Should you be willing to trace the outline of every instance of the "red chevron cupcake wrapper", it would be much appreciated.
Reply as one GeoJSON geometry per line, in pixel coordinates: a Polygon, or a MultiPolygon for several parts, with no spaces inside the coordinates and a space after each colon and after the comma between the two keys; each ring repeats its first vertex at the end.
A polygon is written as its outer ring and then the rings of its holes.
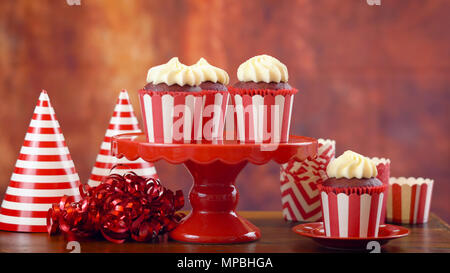
{"type": "Polygon", "coordinates": [[[111,137],[116,135],[128,133],[140,133],[141,131],[128,94],[127,90],[122,90],[120,93],[102,143],[88,183],[91,187],[99,185],[105,177],[113,173],[122,175],[127,172],[132,171],[138,175],[147,178],[158,178],[153,164],[145,161],[140,158],[134,161],[130,161],[124,157],[119,159],[111,155],[111,137]],[[115,165],[117,167],[112,170],[115,165]]]}
{"type": "Polygon", "coordinates": [[[354,193],[350,194],[321,191],[321,201],[325,234],[329,237],[352,238],[377,237],[380,223],[381,212],[384,195],[382,191],[378,191],[372,192],[368,189],[367,193],[361,194],[354,193]]]}
{"type": "Polygon", "coordinates": [[[46,213],[53,203],[59,202],[62,196],[69,195],[74,201],[80,198],[78,189],[80,182],[60,127],[46,91],[42,91],[36,106],[22,147],[0,209],[0,229],[10,231],[33,232],[46,232],[46,213]]]}
{"type": "Polygon", "coordinates": [[[227,91],[209,91],[207,90],[199,92],[156,92],[145,90],[139,90],[139,96],[140,102],[147,140],[152,143],[179,143],[197,141],[219,141],[223,139],[224,124],[229,95],[227,91]]]}
{"type": "Polygon", "coordinates": [[[409,177],[411,178],[399,177],[401,178],[390,178],[389,185],[390,188],[387,200],[387,221],[392,223],[403,224],[420,224],[428,222],[433,186],[434,182],[432,179],[416,178],[409,177]]]}
{"type": "Polygon", "coordinates": [[[309,221],[311,222],[320,221],[322,216],[319,191],[317,185],[326,179],[326,168],[335,155],[335,140],[330,140],[318,139],[319,146],[317,159],[301,161],[292,160],[280,166],[281,198],[284,219],[287,221],[309,221]]]}
{"type": "Polygon", "coordinates": [[[234,112],[234,124],[237,135],[236,136],[239,141],[253,143],[272,143],[287,142],[289,138],[289,132],[294,95],[297,91],[296,89],[288,90],[249,90],[229,87],[230,94],[234,112]]]}

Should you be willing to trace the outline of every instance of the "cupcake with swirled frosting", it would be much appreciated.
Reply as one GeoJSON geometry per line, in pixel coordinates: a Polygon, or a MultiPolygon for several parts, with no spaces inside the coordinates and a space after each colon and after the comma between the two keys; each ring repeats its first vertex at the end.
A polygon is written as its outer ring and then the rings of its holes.
{"type": "Polygon", "coordinates": [[[181,63],[177,57],[173,57],[167,63],[149,68],[147,75],[147,83],[143,89],[139,90],[139,96],[144,126],[148,141],[154,143],[189,143],[195,141],[219,141],[223,139],[223,132],[225,116],[229,95],[225,88],[229,78],[226,72],[207,63],[203,58],[196,64],[189,66],[181,63]]]}
{"type": "Polygon", "coordinates": [[[342,155],[331,161],[327,167],[327,173],[328,179],[318,185],[321,197],[322,212],[325,234],[329,237],[354,237],[360,238],[365,237],[377,237],[379,229],[381,213],[384,197],[384,192],[387,186],[377,179],[377,168],[375,163],[369,158],[352,151],[346,151],[342,155]]]}
{"type": "Polygon", "coordinates": [[[239,81],[229,87],[229,90],[232,102],[236,110],[237,139],[243,142],[270,143],[288,142],[290,126],[293,98],[297,90],[288,83],[288,70],[286,66],[277,59],[268,55],[260,55],[251,58],[240,65],[237,71],[237,77],[239,81]],[[244,117],[249,113],[249,118],[244,117]]]}
{"type": "Polygon", "coordinates": [[[237,77],[239,81],[232,86],[236,88],[262,90],[287,90],[292,89],[288,82],[288,71],[286,66],[277,59],[268,55],[260,55],[251,58],[240,65],[237,71],[237,77]]]}
{"type": "Polygon", "coordinates": [[[329,178],[323,182],[322,186],[335,188],[370,187],[381,186],[383,183],[377,178],[378,172],[375,164],[371,159],[351,151],[347,151],[331,162],[327,167],[327,174],[329,178]]]}

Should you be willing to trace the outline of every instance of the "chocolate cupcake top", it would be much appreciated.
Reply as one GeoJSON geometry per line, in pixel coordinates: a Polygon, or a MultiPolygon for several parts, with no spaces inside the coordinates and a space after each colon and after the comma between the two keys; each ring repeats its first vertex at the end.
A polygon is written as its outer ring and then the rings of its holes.
{"type": "Polygon", "coordinates": [[[275,58],[268,55],[260,55],[251,58],[239,66],[237,73],[238,80],[241,82],[272,83],[287,83],[288,79],[288,71],[285,65],[275,58]]]}
{"type": "Polygon", "coordinates": [[[164,84],[168,86],[176,85],[179,86],[198,86],[201,82],[203,76],[197,68],[190,66],[185,65],[181,63],[177,57],[174,57],[164,64],[150,68],[147,75],[147,83],[155,86],[160,84],[164,84]]]}
{"type": "Polygon", "coordinates": [[[365,179],[375,178],[378,174],[376,166],[374,162],[369,158],[348,150],[341,155],[337,158],[331,161],[327,167],[327,174],[329,178],[334,178],[338,179],[343,178],[351,179],[355,178],[360,179],[367,178],[365,179]]]}
{"type": "Polygon", "coordinates": [[[339,188],[344,188],[365,187],[373,187],[382,186],[383,184],[380,180],[374,177],[372,178],[361,178],[363,179],[353,178],[349,179],[345,178],[335,179],[337,178],[329,178],[326,180],[322,182],[322,185],[326,187],[339,188]]]}

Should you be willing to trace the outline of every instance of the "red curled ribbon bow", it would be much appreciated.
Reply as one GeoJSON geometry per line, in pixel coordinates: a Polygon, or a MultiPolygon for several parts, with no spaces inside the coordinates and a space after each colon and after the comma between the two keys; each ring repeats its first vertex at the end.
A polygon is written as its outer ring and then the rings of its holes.
{"type": "Polygon", "coordinates": [[[116,243],[122,243],[130,238],[136,241],[151,241],[175,228],[184,216],[184,213],[176,212],[184,206],[184,198],[181,190],[177,190],[175,194],[161,185],[160,181],[152,178],[146,179],[132,172],[123,175],[112,174],[104,178],[100,185],[93,187],[80,185],[81,200],[73,203],[73,197],[63,196],[58,204],[53,204],[47,215],[47,229],[49,234],[53,235],[62,232],[72,237],[85,237],[100,234],[109,241],[116,243]]]}

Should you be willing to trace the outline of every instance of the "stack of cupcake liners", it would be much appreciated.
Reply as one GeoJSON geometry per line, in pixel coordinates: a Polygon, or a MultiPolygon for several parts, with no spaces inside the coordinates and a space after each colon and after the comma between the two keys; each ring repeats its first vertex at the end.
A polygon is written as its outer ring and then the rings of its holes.
{"type": "Polygon", "coordinates": [[[428,221],[432,195],[434,180],[425,178],[401,177],[397,178],[391,177],[389,181],[389,191],[387,201],[387,221],[391,223],[404,224],[422,224],[428,221]]]}

